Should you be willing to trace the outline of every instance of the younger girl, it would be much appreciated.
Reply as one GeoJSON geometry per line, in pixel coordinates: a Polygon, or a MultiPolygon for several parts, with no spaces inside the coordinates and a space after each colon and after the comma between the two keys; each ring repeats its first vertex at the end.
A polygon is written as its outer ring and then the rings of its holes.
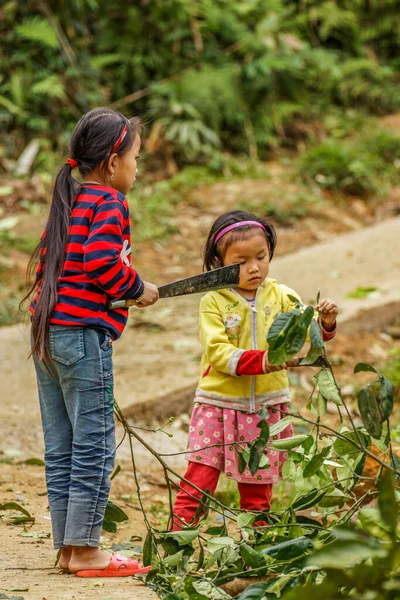
{"type": "MultiPolygon", "coordinates": [[[[211,494],[215,491],[221,470],[227,477],[238,481],[241,508],[261,513],[270,507],[272,486],[280,477],[283,453],[269,450],[270,468],[257,471],[253,477],[247,468],[241,475],[233,443],[254,440],[258,435],[257,424],[261,418],[256,414],[264,407],[268,408],[270,425],[278,421],[290,402],[286,365],[272,366],[268,364],[266,335],[277,313],[289,311],[295,307],[290,295],[298,297],[294,291],[273,279],[267,278],[276,243],[276,234],[272,224],[248,212],[232,211],[220,216],[212,227],[205,246],[204,265],[207,270],[236,263],[241,263],[239,287],[232,289],[210,292],[203,297],[200,304],[200,339],[204,349],[201,366],[202,375],[196,394],[189,431],[189,463],[185,478],[202,490],[209,489],[211,494]],[[206,447],[222,443],[219,447],[206,447]]],[[[179,529],[192,520],[198,508],[201,493],[183,481],[174,506],[174,529],[179,529]]],[[[335,335],[337,307],[333,300],[323,299],[317,306],[325,340],[335,335]]],[[[293,435],[289,427],[279,435],[284,438],[293,435]]]]}
{"type": "MultiPolygon", "coordinates": [[[[57,176],[48,221],[39,245],[40,259],[35,282],[29,294],[36,290],[36,296],[30,307],[32,314],[32,350],[36,371],[45,444],[46,477],[53,533],[54,547],[61,550],[59,567],[83,577],[102,576],[125,576],[146,572],[137,561],[103,551],[98,547],[110,486],[110,474],[114,466],[115,446],[113,395],[112,341],[119,338],[127,322],[128,309],[109,310],[107,303],[110,298],[136,299],[138,306],[145,307],[157,302],[158,292],[156,285],[144,282],[130,264],[130,221],[128,204],[125,196],[135,180],[141,141],[139,119],[129,120],[114,110],[100,108],[85,114],[77,124],[71,138],[71,155],[57,176]],[[79,186],[71,173],[76,167],[84,182],[79,186]]],[[[30,265],[35,261],[37,254],[32,257],[30,265]]]]}

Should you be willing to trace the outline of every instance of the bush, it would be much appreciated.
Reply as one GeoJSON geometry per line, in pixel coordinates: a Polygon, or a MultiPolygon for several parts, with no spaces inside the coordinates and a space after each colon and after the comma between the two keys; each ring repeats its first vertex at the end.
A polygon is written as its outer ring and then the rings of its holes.
{"type": "Polygon", "coordinates": [[[299,169],[302,177],[306,180],[313,179],[317,185],[324,188],[363,196],[377,190],[377,175],[381,167],[381,160],[371,152],[361,146],[336,140],[330,140],[310,149],[301,157],[299,169]]]}

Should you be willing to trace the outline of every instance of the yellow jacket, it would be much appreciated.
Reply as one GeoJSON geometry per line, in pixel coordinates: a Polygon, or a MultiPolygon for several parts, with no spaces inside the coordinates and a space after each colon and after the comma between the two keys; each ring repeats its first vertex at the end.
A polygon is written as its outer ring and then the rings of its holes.
{"type": "Polygon", "coordinates": [[[231,289],[209,292],[201,299],[199,324],[200,340],[204,349],[201,364],[201,377],[196,395],[197,400],[217,405],[254,412],[264,405],[279,404],[289,393],[286,370],[261,375],[237,376],[236,369],[240,358],[246,350],[268,350],[267,333],[276,315],[281,312],[287,312],[295,308],[295,303],[288,298],[289,294],[299,299],[298,294],[286,286],[278,283],[273,279],[267,278],[257,290],[254,309],[240,294],[231,289]]]}

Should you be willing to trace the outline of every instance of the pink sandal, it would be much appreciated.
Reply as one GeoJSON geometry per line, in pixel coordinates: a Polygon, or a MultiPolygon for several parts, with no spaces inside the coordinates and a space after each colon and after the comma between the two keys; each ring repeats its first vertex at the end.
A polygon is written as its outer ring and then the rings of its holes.
{"type": "Polygon", "coordinates": [[[131,559],[115,553],[112,553],[110,561],[108,565],[105,569],[96,569],[80,570],[75,573],[76,576],[89,578],[94,577],[124,577],[133,576],[139,574],[145,574],[152,570],[152,566],[146,566],[148,567],[141,566],[137,560],[131,559]]]}

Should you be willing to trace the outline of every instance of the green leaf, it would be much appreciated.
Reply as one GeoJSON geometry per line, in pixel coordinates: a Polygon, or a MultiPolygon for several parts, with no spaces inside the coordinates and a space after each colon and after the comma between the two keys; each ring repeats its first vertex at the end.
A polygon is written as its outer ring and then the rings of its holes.
{"type": "Polygon", "coordinates": [[[35,539],[50,538],[51,534],[50,532],[40,532],[35,533],[35,532],[28,531],[24,529],[21,534],[22,537],[34,538],[35,539]]]}
{"type": "Polygon", "coordinates": [[[220,526],[213,526],[207,529],[204,533],[210,535],[219,536],[223,536],[227,534],[226,524],[224,524],[220,526]]]}
{"type": "Polygon", "coordinates": [[[249,469],[252,475],[255,475],[259,467],[262,455],[263,455],[264,451],[263,447],[258,446],[257,444],[253,444],[253,445],[250,450],[250,454],[249,463],[248,462],[249,469]]]}
{"type": "Polygon", "coordinates": [[[107,504],[104,518],[108,521],[121,522],[128,520],[130,518],[126,514],[120,507],[109,501],[107,504]]]}
{"type": "Polygon", "coordinates": [[[287,298],[293,303],[297,306],[295,307],[300,307],[304,306],[300,299],[295,296],[291,294],[287,294],[287,298]]]}
{"type": "Polygon", "coordinates": [[[284,600],[330,600],[337,597],[338,589],[337,583],[325,579],[320,585],[313,583],[308,583],[305,585],[297,585],[284,594],[284,600]]]}
{"type": "Polygon", "coordinates": [[[378,544],[372,545],[368,544],[368,537],[363,540],[356,541],[348,540],[336,540],[313,554],[307,561],[307,565],[311,567],[316,567],[322,569],[348,569],[363,561],[377,557],[386,557],[386,550],[383,544],[378,544]]]}
{"type": "Polygon", "coordinates": [[[368,372],[366,371],[377,373],[379,376],[379,373],[373,366],[366,363],[360,362],[355,366],[354,371],[355,374],[359,372],[368,372]]]}
{"type": "Polygon", "coordinates": [[[194,521],[196,522],[203,512],[204,511],[206,518],[206,510],[208,507],[210,500],[210,491],[207,487],[200,501],[199,505],[193,518],[194,521]]]}
{"type": "Polygon", "coordinates": [[[363,299],[367,298],[372,294],[379,292],[379,288],[375,287],[367,287],[359,286],[352,291],[346,294],[346,297],[349,298],[363,299]]]}
{"type": "Polygon", "coordinates": [[[302,359],[301,365],[304,366],[311,365],[321,356],[322,350],[323,349],[311,345],[309,351],[306,356],[302,359]]]}
{"type": "Polygon", "coordinates": [[[152,558],[154,546],[154,537],[153,533],[149,530],[146,537],[143,547],[143,562],[144,566],[150,566],[152,563],[152,558]]]}
{"type": "Polygon", "coordinates": [[[370,386],[368,385],[359,392],[358,399],[358,407],[364,425],[370,435],[374,438],[379,439],[382,434],[382,416],[377,399],[370,390],[370,386]]]}
{"type": "Polygon", "coordinates": [[[266,566],[266,562],[264,557],[261,553],[256,551],[250,546],[246,544],[242,544],[240,548],[240,554],[244,561],[247,567],[256,568],[266,566]]]}
{"type": "Polygon", "coordinates": [[[307,306],[304,311],[300,317],[299,322],[299,326],[306,330],[308,330],[309,327],[314,315],[314,308],[311,306],[307,306]]]}
{"type": "Polygon", "coordinates": [[[318,416],[322,418],[326,415],[327,411],[327,401],[325,397],[319,392],[317,398],[317,410],[318,416]]]}
{"type": "Polygon", "coordinates": [[[318,454],[314,455],[310,461],[304,469],[303,474],[304,478],[311,477],[316,474],[323,464],[325,459],[328,455],[330,451],[330,447],[326,447],[318,454]]]}
{"type": "Polygon", "coordinates": [[[292,506],[295,511],[302,511],[312,507],[319,504],[321,500],[327,492],[327,490],[314,489],[306,494],[301,496],[296,500],[294,502],[292,506]]]}
{"type": "Polygon", "coordinates": [[[115,521],[110,521],[105,518],[104,519],[102,526],[102,529],[107,532],[110,533],[116,533],[117,531],[117,526],[115,521]]]}
{"type": "Polygon", "coordinates": [[[35,466],[45,466],[45,462],[41,459],[37,458],[32,458],[22,461],[20,461],[16,464],[23,464],[35,466]]]}
{"type": "MultiPolygon", "coordinates": [[[[391,457],[390,462],[390,466],[396,471],[400,473],[400,458],[395,454],[394,453],[391,457]]],[[[400,476],[400,475],[397,474],[395,476],[397,480],[400,476]]]]}
{"type": "Polygon", "coordinates": [[[296,310],[286,313],[281,313],[277,315],[272,324],[268,332],[267,339],[269,346],[269,350],[276,349],[284,343],[287,333],[300,314],[300,310],[296,310]]]}
{"type": "Polygon", "coordinates": [[[314,444],[314,437],[310,434],[309,434],[304,442],[301,444],[304,449],[305,452],[308,453],[310,451],[314,444]]]}
{"type": "Polygon", "coordinates": [[[352,444],[350,440],[354,441],[355,443],[359,444],[358,438],[360,437],[363,444],[366,448],[368,445],[368,436],[364,432],[358,431],[354,431],[350,432],[343,432],[341,435],[345,436],[349,441],[344,440],[341,438],[336,438],[333,445],[335,452],[340,456],[344,456],[356,452],[357,450],[356,445],[352,444]]]}
{"type": "Polygon", "coordinates": [[[309,436],[304,434],[301,434],[285,438],[271,441],[270,444],[274,449],[281,450],[289,450],[297,447],[301,445],[309,436]]]}
{"type": "Polygon", "coordinates": [[[58,42],[56,32],[50,24],[48,19],[37,16],[25,18],[21,24],[15,26],[15,31],[22,37],[29,40],[38,42],[43,45],[54,49],[58,48],[58,42]]]}
{"type": "Polygon", "coordinates": [[[249,512],[241,512],[237,517],[237,523],[239,528],[250,527],[253,523],[255,519],[255,515],[249,512]]]}
{"type": "Polygon", "coordinates": [[[267,590],[268,590],[269,584],[262,583],[258,583],[249,587],[237,597],[237,600],[276,600],[277,596],[274,594],[269,594],[267,590]]]}
{"type": "Polygon", "coordinates": [[[313,364],[322,353],[323,347],[324,349],[324,344],[319,324],[312,318],[310,326],[310,341],[311,345],[308,353],[306,357],[302,361],[302,365],[313,364]]]}
{"type": "Polygon", "coordinates": [[[347,501],[352,499],[346,495],[340,490],[335,487],[332,491],[328,491],[323,498],[319,501],[318,505],[325,508],[328,507],[337,507],[342,508],[347,501]]]}
{"type": "Polygon", "coordinates": [[[182,550],[174,554],[170,555],[165,558],[162,559],[162,564],[168,567],[173,567],[177,566],[180,562],[184,555],[184,550],[182,550]]]}
{"type": "Polygon", "coordinates": [[[270,430],[269,433],[270,437],[277,435],[287,428],[293,421],[295,417],[289,416],[288,416],[281,419],[276,423],[270,426],[270,430]]]}
{"type": "Polygon", "coordinates": [[[4,511],[9,510],[18,511],[22,513],[30,519],[32,518],[29,512],[18,504],[14,502],[7,502],[9,503],[0,504],[0,511],[4,511]]]}
{"type": "Polygon", "coordinates": [[[386,469],[378,483],[378,488],[379,492],[378,499],[378,504],[382,519],[389,529],[390,533],[395,537],[396,530],[398,519],[398,504],[396,500],[395,493],[394,479],[392,473],[386,469]]]}
{"type": "Polygon", "coordinates": [[[195,529],[186,529],[179,531],[174,531],[162,533],[159,534],[160,538],[169,538],[177,542],[179,546],[190,545],[194,539],[198,538],[199,531],[195,529]]]}
{"type": "MultiPolygon", "coordinates": [[[[211,598],[214,600],[230,600],[231,596],[227,594],[220,588],[216,587],[216,585],[205,579],[193,582],[193,588],[202,596],[200,597],[211,598]]],[[[194,596],[190,595],[190,599],[194,596]]]]}
{"type": "Polygon", "coordinates": [[[266,444],[269,438],[270,434],[268,422],[266,420],[262,420],[257,424],[257,428],[261,430],[259,435],[257,439],[257,441],[265,447],[266,444]]]}
{"type": "Polygon", "coordinates": [[[245,459],[243,455],[243,453],[239,452],[237,453],[238,459],[238,470],[241,475],[245,470],[247,465],[247,464],[245,459]]]}
{"type": "Polygon", "coordinates": [[[391,415],[393,410],[394,402],[394,389],[392,384],[386,377],[382,376],[380,378],[380,405],[382,416],[383,421],[387,420],[391,415]]]}
{"type": "Polygon", "coordinates": [[[270,365],[280,365],[291,358],[288,354],[285,348],[284,343],[276,348],[269,348],[268,353],[268,361],[270,365]]]}
{"type": "Polygon", "coordinates": [[[285,341],[285,350],[289,356],[293,356],[299,352],[303,346],[306,340],[308,330],[298,324],[293,326],[287,334],[285,341]]]}
{"type": "Polygon", "coordinates": [[[36,96],[42,96],[50,98],[64,98],[66,90],[65,89],[62,80],[59,76],[54,74],[39,81],[32,85],[31,89],[31,93],[36,96]]]}
{"type": "Polygon", "coordinates": [[[234,545],[234,540],[230,537],[226,536],[224,537],[216,538],[212,538],[208,540],[207,545],[209,552],[212,553],[216,552],[224,548],[226,548],[230,547],[234,545]]]}
{"type": "Polygon", "coordinates": [[[337,385],[336,385],[331,372],[325,368],[323,368],[312,377],[316,385],[318,385],[320,393],[324,396],[327,401],[331,401],[338,405],[342,405],[342,402],[337,385]]]}
{"type": "Polygon", "coordinates": [[[304,554],[305,552],[313,547],[311,540],[305,536],[301,536],[301,537],[286,541],[266,549],[262,550],[262,553],[267,555],[277,560],[292,560],[304,554]]]}
{"type": "Polygon", "coordinates": [[[324,347],[324,343],[322,335],[320,326],[319,326],[318,322],[313,319],[311,322],[310,327],[310,341],[312,345],[313,346],[319,349],[323,349],[324,347]]]}
{"type": "Polygon", "coordinates": [[[117,466],[112,474],[112,477],[111,475],[110,480],[112,480],[118,475],[121,470],[121,469],[120,465],[117,465],[117,466]]]}
{"type": "Polygon", "coordinates": [[[14,115],[15,114],[20,116],[21,117],[26,117],[27,113],[21,108],[6,97],[2,95],[0,95],[0,105],[4,106],[10,113],[14,115]]]}
{"type": "Polygon", "coordinates": [[[199,539],[199,547],[200,547],[196,571],[199,571],[203,566],[205,558],[205,554],[203,545],[202,544],[199,539]]]}
{"type": "Polygon", "coordinates": [[[289,459],[284,462],[282,469],[282,476],[283,480],[285,480],[294,481],[296,474],[296,468],[295,463],[291,460],[289,459]]]}

